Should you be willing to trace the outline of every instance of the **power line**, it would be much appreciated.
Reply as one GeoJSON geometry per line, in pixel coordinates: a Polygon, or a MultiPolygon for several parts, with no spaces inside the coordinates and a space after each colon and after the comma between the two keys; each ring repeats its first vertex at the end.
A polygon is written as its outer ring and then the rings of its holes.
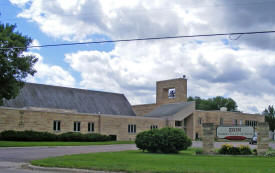
{"type": "Polygon", "coordinates": [[[65,46],[81,45],[88,44],[92,44],[111,43],[124,42],[141,41],[158,40],[171,39],[186,38],[205,37],[224,36],[238,36],[239,39],[240,35],[245,35],[260,34],[275,33],[275,30],[271,30],[269,31],[263,31],[245,32],[241,32],[225,33],[207,34],[189,35],[172,36],[156,37],[138,38],[127,39],[109,40],[96,41],[84,42],[67,43],[55,44],[49,44],[36,46],[20,47],[16,47],[0,48],[0,50],[11,49],[17,49],[36,48],[50,47],[65,46]]]}

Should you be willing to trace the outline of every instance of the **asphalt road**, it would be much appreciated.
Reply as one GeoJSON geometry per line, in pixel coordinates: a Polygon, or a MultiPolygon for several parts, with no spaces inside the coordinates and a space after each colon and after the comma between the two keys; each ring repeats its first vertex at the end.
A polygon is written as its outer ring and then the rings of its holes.
{"type": "MultiPolygon", "coordinates": [[[[104,152],[118,151],[129,150],[135,150],[137,149],[135,145],[133,144],[121,144],[117,145],[111,145],[89,146],[79,146],[51,147],[9,147],[11,148],[6,147],[0,148],[0,173],[37,173],[40,171],[34,171],[26,169],[21,168],[22,164],[26,164],[31,160],[45,158],[49,157],[66,155],[75,154],[85,153],[104,152]]],[[[54,172],[49,172],[41,171],[41,173],[52,173],[54,172]]]]}
{"type": "MultiPolygon", "coordinates": [[[[135,144],[121,144],[117,145],[112,145],[90,146],[74,146],[68,147],[70,146],[60,147],[23,147],[5,148],[7,147],[0,148],[0,173],[33,173],[38,171],[22,169],[20,165],[28,163],[31,160],[44,158],[49,157],[66,155],[75,154],[85,153],[104,152],[118,151],[129,150],[137,150],[135,144]]],[[[192,147],[202,147],[202,142],[198,141],[194,141],[192,147]]],[[[248,142],[234,142],[233,145],[238,145],[242,144],[244,145],[248,145],[248,142]]],[[[224,143],[222,142],[216,142],[214,147],[218,148],[224,143]]],[[[269,146],[275,149],[275,144],[273,141],[269,146]]],[[[256,145],[249,145],[252,149],[256,148],[256,145]]],[[[43,171],[43,173],[49,173],[44,171],[43,171]]]]}

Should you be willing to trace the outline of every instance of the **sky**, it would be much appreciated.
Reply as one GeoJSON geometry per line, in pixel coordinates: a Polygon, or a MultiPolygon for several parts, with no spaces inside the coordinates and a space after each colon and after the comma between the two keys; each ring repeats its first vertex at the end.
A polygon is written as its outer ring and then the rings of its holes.
{"type": "MultiPolygon", "coordinates": [[[[188,79],[188,96],[198,96],[202,98],[209,98],[217,96],[229,97],[237,101],[239,111],[250,113],[260,113],[270,105],[274,105],[275,97],[275,34],[259,34],[253,35],[205,37],[128,42],[40,48],[30,48],[26,54],[32,54],[38,57],[40,61],[34,66],[38,73],[27,78],[28,82],[38,83],[119,93],[123,93],[127,97],[131,104],[155,103],[155,89],[156,81],[182,77],[184,74],[188,79]]],[[[275,30],[275,0],[159,0],[61,0],[0,0],[0,19],[1,23],[17,24],[17,31],[32,38],[32,45],[38,45],[93,41],[168,36],[207,34],[275,30]]]]}

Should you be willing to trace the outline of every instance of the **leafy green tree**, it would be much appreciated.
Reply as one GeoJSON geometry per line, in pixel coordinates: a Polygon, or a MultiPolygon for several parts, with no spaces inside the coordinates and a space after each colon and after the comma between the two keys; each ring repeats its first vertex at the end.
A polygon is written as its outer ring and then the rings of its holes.
{"type": "Polygon", "coordinates": [[[201,98],[196,96],[194,97],[190,97],[192,96],[188,97],[188,101],[195,101],[196,103],[196,109],[199,110],[220,110],[221,107],[226,107],[228,111],[237,111],[237,105],[235,101],[231,98],[225,98],[221,96],[218,96],[213,98],[205,99],[201,99],[201,98]]]}
{"type": "Polygon", "coordinates": [[[265,115],[265,121],[268,122],[270,130],[273,131],[275,130],[275,111],[273,106],[269,105],[268,108],[263,111],[263,115],[265,115]]]}
{"type": "Polygon", "coordinates": [[[27,50],[27,47],[32,43],[32,39],[26,36],[24,36],[20,33],[15,31],[16,26],[7,24],[0,24],[0,105],[3,104],[3,100],[6,99],[8,100],[16,97],[20,90],[24,85],[24,79],[29,75],[34,75],[36,71],[33,67],[35,63],[39,60],[34,56],[30,55],[26,55],[22,54],[27,50]],[[10,48],[12,47],[25,47],[23,48],[10,48]]]}

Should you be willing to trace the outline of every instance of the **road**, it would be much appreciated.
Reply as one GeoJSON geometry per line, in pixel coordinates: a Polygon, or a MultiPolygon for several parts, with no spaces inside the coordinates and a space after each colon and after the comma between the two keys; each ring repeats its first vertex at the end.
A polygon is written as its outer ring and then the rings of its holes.
{"type": "MultiPolygon", "coordinates": [[[[39,159],[49,157],[66,155],[73,154],[87,153],[102,152],[120,151],[127,150],[135,150],[137,149],[135,145],[133,144],[120,144],[116,145],[111,145],[89,146],[80,146],[52,147],[23,147],[5,148],[7,147],[0,148],[0,173],[36,173],[39,171],[34,171],[26,169],[21,168],[22,164],[27,164],[30,160],[39,159]]],[[[53,172],[49,172],[41,171],[44,173],[51,173],[53,172]]]]}
{"type": "MultiPolygon", "coordinates": [[[[117,145],[112,145],[90,146],[81,146],[49,147],[28,147],[0,148],[0,173],[33,173],[38,171],[33,171],[21,168],[21,165],[27,163],[31,160],[44,158],[49,157],[66,155],[75,154],[85,153],[104,152],[118,151],[129,150],[137,150],[135,144],[119,144],[117,145]]],[[[202,147],[202,142],[198,141],[194,141],[192,147],[202,147]]],[[[244,145],[248,145],[248,142],[235,142],[230,144],[238,145],[242,144],[244,145]]],[[[215,142],[215,148],[219,148],[224,142],[215,142]]],[[[269,146],[275,149],[275,144],[273,141],[269,146]]],[[[252,149],[256,148],[256,145],[249,145],[252,149]]],[[[49,173],[44,171],[43,171],[43,173],[49,173]]]]}

